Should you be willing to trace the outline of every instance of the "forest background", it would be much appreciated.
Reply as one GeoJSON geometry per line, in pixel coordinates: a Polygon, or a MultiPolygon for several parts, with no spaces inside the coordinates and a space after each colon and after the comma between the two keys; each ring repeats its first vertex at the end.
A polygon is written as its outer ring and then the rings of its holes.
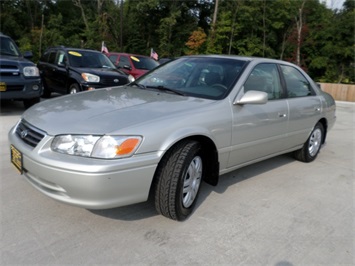
{"type": "Polygon", "coordinates": [[[72,47],[100,50],[103,40],[110,52],[125,52],[149,55],[152,47],[162,57],[175,57],[194,54],[227,54],[275,58],[295,63],[307,71],[317,82],[340,83],[355,83],[354,44],[355,0],[345,0],[341,9],[329,9],[322,0],[159,0],[0,0],[0,31],[14,39],[22,51],[30,50],[34,53],[33,62],[37,61],[46,48],[61,45],[72,47]]]}

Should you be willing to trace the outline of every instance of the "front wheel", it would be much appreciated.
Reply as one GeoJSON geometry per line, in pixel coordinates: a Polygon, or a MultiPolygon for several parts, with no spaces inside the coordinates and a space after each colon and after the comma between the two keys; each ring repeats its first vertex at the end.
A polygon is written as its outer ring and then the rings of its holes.
{"type": "Polygon", "coordinates": [[[318,122],[314,128],[313,129],[308,139],[301,149],[294,152],[294,155],[297,160],[305,162],[310,162],[314,160],[317,156],[323,142],[324,136],[324,128],[322,124],[318,122]]]}
{"type": "Polygon", "coordinates": [[[204,173],[202,157],[200,153],[200,144],[195,141],[183,141],[174,146],[163,158],[158,167],[155,178],[155,206],[157,211],[166,217],[180,221],[184,220],[191,214],[196,203],[204,173]]]}
{"type": "Polygon", "coordinates": [[[69,94],[75,94],[79,92],[80,90],[80,89],[78,85],[79,84],[74,83],[70,85],[69,90],[69,94]]]}

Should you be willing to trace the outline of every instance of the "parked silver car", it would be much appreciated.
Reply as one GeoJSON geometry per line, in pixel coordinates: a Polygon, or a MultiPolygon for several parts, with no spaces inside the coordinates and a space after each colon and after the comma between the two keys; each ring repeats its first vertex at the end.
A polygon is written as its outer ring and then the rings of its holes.
{"type": "Polygon", "coordinates": [[[55,98],[35,105],[25,112],[20,120],[9,132],[9,140],[11,144],[11,161],[30,183],[44,194],[62,202],[90,209],[100,209],[116,207],[146,201],[151,194],[154,198],[157,211],[166,217],[177,220],[185,220],[194,208],[202,180],[213,185],[217,185],[219,176],[236,169],[281,154],[292,152],[299,161],[310,162],[316,158],[328,132],[334,124],[336,108],[333,98],[321,90],[303,70],[290,63],[268,59],[231,56],[187,56],[174,60],[155,69],[129,85],[108,88],[55,98]]]}

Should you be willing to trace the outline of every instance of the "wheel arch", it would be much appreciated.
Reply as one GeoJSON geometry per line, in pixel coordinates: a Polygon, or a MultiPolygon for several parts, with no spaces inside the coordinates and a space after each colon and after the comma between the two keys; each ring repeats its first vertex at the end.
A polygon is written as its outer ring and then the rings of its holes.
{"type": "Polygon", "coordinates": [[[211,139],[206,136],[200,135],[193,135],[181,139],[176,142],[167,149],[164,154],[161,158],[156,169],[151,185],[149,194],[150,196],[154,195],[154,185],[156,181],[156,174],[159,168],[162,161],[163,161],[164,157],[169,155],[169,151],[174,147],[180,143],[184,141],[198,141],[201,145],[201,151],[203,162],[205,166],[203,180],[207,183],[214,186],[218,185],[219,175],[219,165],[218,152],[215,144],[211,139]]]}
{"type": "Polygon", "coordinates": [[[328,130],[328,123],[326,119],[327,118],[323,118],[318,121],[318,122],[322,124],[324,131],[323,139],[322,140],[322,144],[326,143],[325,142],[328,130]]]}
{"type": "Polygon", "coordinates": [[[79,83],[76,79],[72,78],[69,78],[66,85],[66,90],[68,94],[69,92],[70,86],[75,83],[76,84],[77,84],[80,90],[81,91],[82,91],[82,87],[80,83],[80,81],[79,83]]]}

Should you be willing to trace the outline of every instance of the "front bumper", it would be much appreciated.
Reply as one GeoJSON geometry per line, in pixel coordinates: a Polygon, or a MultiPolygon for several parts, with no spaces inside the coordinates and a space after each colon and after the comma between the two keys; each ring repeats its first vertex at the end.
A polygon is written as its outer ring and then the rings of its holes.
{"type": "Polygon", "coordinates": [[[152,181],[159,159],[158,153],[152,153],[123,159],[111,160],[96,159],[67,155],[54,152],[50,149],[50,144],[52,140],[52,136],[45,136],[39,144],[34,148],[26,144],[15,134],[15,126],[9,133],[9,142],[19,150],[22,154],[23,174],[27,181],[44,194],[59,201],[73,205],[89,209],[104,209],[128,205],[140,202],[147,201],[152,181]]]}
{"type": "Polygon", "coordinates": [[[11,100],[9,99],[18,100],[23,100],[28,99],[39,98],[42,94],[42,83],[40,78],[35,78],[37,79],[20,79],[16,80],[8,79],[1,79],[0,82],[6,83],[6,87],[7,87],[6,91],[1,91],[0,94],[0,98],[2,99],[11,100]]]}

